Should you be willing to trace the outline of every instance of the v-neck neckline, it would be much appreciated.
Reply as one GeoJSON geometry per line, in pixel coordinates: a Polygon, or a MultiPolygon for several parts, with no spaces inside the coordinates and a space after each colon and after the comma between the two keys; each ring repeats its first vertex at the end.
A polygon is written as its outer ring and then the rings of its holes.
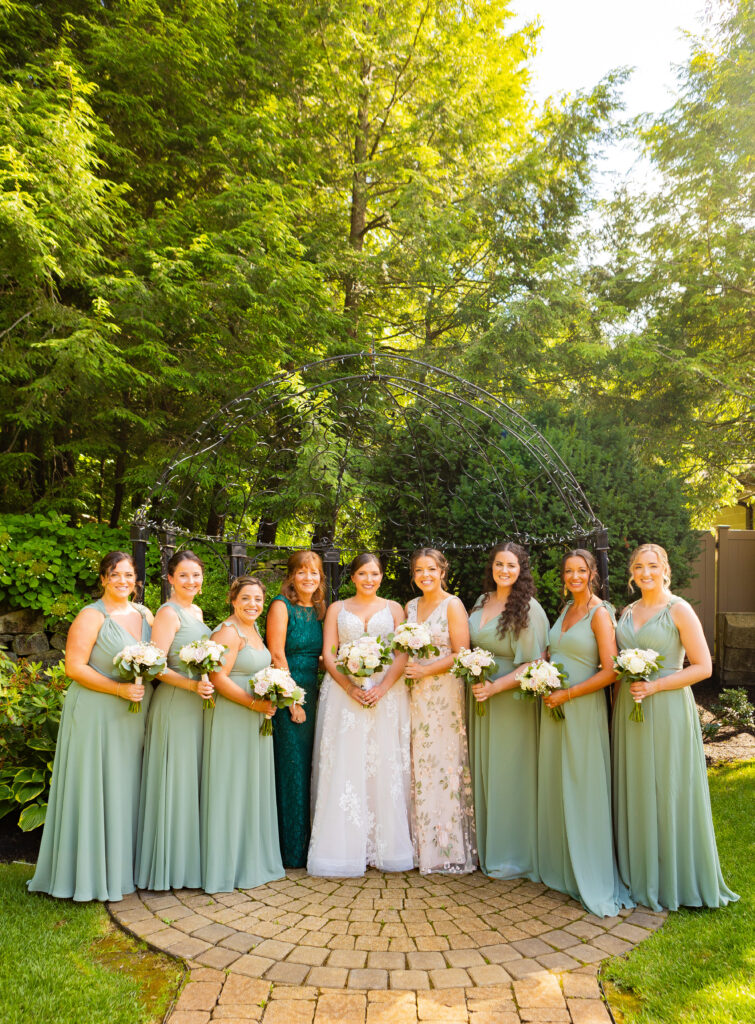
{"type": "Polygon", "coordinates": [[[643,623],[638,627],[635,622],[634,618],[633,609],[637,602],[629,607],[628,614],[631,624],[633,632],[637,635],[643,628],[669,608],[672,602],[669,600],[643,623]]]}

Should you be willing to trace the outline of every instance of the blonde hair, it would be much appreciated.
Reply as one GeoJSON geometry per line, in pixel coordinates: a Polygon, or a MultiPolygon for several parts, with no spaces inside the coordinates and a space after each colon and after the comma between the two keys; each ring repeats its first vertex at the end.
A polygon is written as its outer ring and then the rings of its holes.
{"type": "Polygon", "coordinates": [[[656,555],[663,569],[663,585],[665,589],[669,590],[671,582],[671,572],[669,560],[666,550],[660,545],[653,543],[647,543],[639,546],[634,550],[630,556],[628,564],[629,574],[628,590],[633,594],[635,589],[632,577],[633,567],[634,563],[641,553],[648,551],[656,555]]]}
{"type": "Polygon", "coordinates": [[[281,586],[281,593],[294,605],[299,604],[299,598],[295,588],[294,577],[299,569],[306,566],[316,569],[320,576],[320,582],[312,597],[312,602],[318,620],[323,620],[326,611],[325,578],[323,564],[319,554],[312,550],[303,550],[292,553],[289,557],[287,563],[287,574],[281,586]]]}

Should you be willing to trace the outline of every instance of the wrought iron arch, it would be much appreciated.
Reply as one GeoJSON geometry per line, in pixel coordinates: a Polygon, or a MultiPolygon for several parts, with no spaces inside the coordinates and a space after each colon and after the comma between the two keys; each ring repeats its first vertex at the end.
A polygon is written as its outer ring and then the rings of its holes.
{"type": "Polygon", "coordinates": [[[336,355],[281,372],[230,401],[207,418],[166,465],[134,519],[132,537],[140,578],[144,578],[146,543],[157,536],[165,565],[178,540],[208,543],[233,577],[268,553],[314,546],[323,552],[332,596],[339,588],[341,555],[369,543],[400,556],[422,544],[453,552],[486,549],[505,536],[532,548],[577,543],[592,545],[597,554],[604,596],[608,597],[608,534],[565,461],[536,427],[499,396],[448,371],[408,355],[376,351],[336,355]],[[542,487],[549,496],[549,529],[542,529],[542,487]]]}

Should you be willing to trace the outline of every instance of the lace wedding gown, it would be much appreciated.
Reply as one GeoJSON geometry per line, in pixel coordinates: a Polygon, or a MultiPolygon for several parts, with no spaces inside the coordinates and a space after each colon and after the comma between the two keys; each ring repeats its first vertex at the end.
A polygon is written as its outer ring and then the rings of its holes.
{"type": "MultiPolygon", "coordinates": [[[[327,673],[322,683],[316,723],[312,781],[313,825],[306,870],[314,876],[362,876],[368,864],[384,871],[401,871],[413,868],[413,853],[409,825],[410,803],[410,724],[409,699],[404,683],[399,679],[374,709],[358,705],[327,673]]],[[[356,640],[366,632],[361,618],[342,606],[337,621],[339,643],[356,640]]],[[[371,636],[385,636],[394,631],[393,618],[387,603],[368,620],[366,631],[371,636]]],[[[378,673],[364,681],[371,688],[379,684],[385,673],[378,673]]]]}

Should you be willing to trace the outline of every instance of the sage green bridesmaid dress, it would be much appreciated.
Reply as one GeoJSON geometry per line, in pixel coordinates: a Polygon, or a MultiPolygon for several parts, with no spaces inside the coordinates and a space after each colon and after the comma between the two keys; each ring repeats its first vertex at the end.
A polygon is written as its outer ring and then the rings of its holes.
{"type": "Polygon", "coordinates": [[[288,614],[285,651],[290,673],[296,682],[304,689],[306,696],[304,707],[307,719],[302,723],[294,723],[288,708],[279,710],[273,719],[277,809],[282,861],[286,868],[306,868],[310,834],[311,776],[318,689],[318,663],[323,644],[323,629],[314,608],[295,605],[282,594],[273,600],[285,602],[288,614]]]}
{"type": "MultiPolygon", "coordinates": [[[[162,681],[156,688],[147,721],[139,812],[135,879],[138,887],[153,890],[201,886],[199,802],[203,738],[203,700],[195,693],[162,681]]],[[[175,612],[180,624],[168,652],[167,665],[181,675],[197,678],[197,674],[180,660],[179,651],[185,645],[209,636],[211,630],[192,613],[170,600],[168,604],[175,612]]]]}
{"type": "MultiPolygon", "coordinates": [[[[727,888],[720,869],[712,818],[701,730],[691,687],[659,692],[643,700],[644,723],[629,720],[634,703],[627,684],[621,684],[614,709],[613,728],[614,809],[618,870],[636,902],[656,910],[688,907],[718,907],[740,898],[727,888]]],[[[638,629],[634,629],[633,604],[624,611],[617,626],[618,648],[651,648],[664,656],[660,678],[681,670],[684,656],[680,635],[671,615],[671,607],[682,599],[671,596],[669,603],[638,629]]]]}
{"type": "MultiPolygon", "coordinates": [[[[545,706],[541,707],[538,768],[538,864],[541,880],[549,887],[578,899],[589,912],[599,917],[616,915],[621,908],[634,906],[619,878],[614,854],[611,806],[610,754],[606,694],[602,689],[561,704],[564,720],[554,720],[545,706]]],[[[592,627],[593,617],[600,604],[563,633],[563,622],[569,603],[551,629],[549,643],[551,661],[562,666],[567,676],[565,686],[572,687],[587,680],[600,669],[598,645],[592,627]]],[[[613,622],[614,616],[609,604],[603,603],[613,622]]]]}
{"type": "MultiPolygon", "coordinates": [[[[129,713],[130,702],[114,695],[93,691],[72,680],[66,694],[58,735],[48,807],[36,870],[28,889],[78,901],[117,901],[135,889],[133,868],[135,848],[144,733],[153,684],[146,683],[141,713],[129,713]]],[[[89,665],[107,678],[121,681],[113,663],[114,656],[136,640],[128,630],[108,614],[101,599],[91,605],[105,616],[89,659],[89,665]]],[[[149,640],[151,631],[142,605],[133,604],[142,613],[142,640],[149,640]]]]}
{"type": "MultiPolygon", "coordinates": [[[[210,893],[253,888],[284,876],[279,846],[272,737],[259,734],[264,716],[215,693],[215,708],[205,710],[203,764],[200,803],[203,889],[210,893]]],[[[269,650],[252,648],[245,640],[229,675],[231,680],[250,694],[249,678],[271,663],[269,650]]]]}
{"type": "MultiPolygon", "coordinates": [[[[537,753],[539,704],[531,701],[514,700],[514,691],[500,692],[485,702],[487,712],[483,718],[476,714],[474,698],[470,689],[468,715],[470,766],[472,772],[478,852],[480,868],[487,875],[498,878],[526,877],[539,881],[537,859],[537,753]]],[[[471,644],[489,650],[496,657],[496,678],[509,673],[517,666],[541,657],[547,646],[549,625],[545,613],[534,597],[530,601],[528,626],[516,636],[508,630],[502,639],[497,632],[498,616],[481,626],[483,607],[476,607],[469,618],[471,644]]]]}

